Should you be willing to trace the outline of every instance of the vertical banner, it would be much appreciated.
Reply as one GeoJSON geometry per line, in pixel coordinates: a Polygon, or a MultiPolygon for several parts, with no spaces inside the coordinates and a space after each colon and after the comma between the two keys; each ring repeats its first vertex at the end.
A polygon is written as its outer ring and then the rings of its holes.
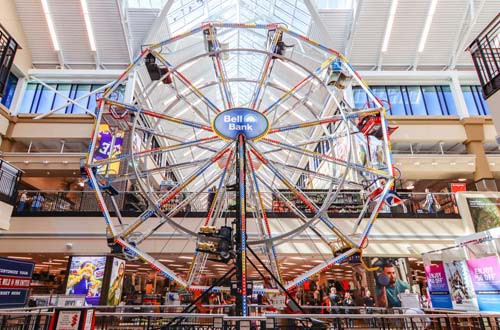
{"type": "Polygon", "coordinates": [[[500,312],[500,265],[497,255],[488,257],[470,260],[467,261],[468,268],[471,276],[472,281],[477,297],[478,304],[481,311],[487,311],[500,312]]]}
{"type": "Polygon", "coordinates": [[[433,308],[445,308],[452,309],[453,306],[448,285],[447,280],[443,264],[439,260],[438,262],[434,261],[434,263],[430,265],[425,266],[425,271],[427,279],[428,290],[429,292],[432,305],[433,308]]]}
{"type": "MultiPolygon", "coordinates": [[[[94,152],[94,160],[96,161],[115,158],[120,155],[122,151],[122,147],[124,140],[124,132],[121,130],[112,129],[106,124],[99,125],[98,141],[97,139],[96,149],[94,152]]],[[[104,166],[98,171],[101,173],[109,173],[107,174],[117,175],[119,172],[120,162],[113,162],[106,166],[104,166]]]]}
{"type": "Polygon", "coordinates": [[[32,262],[21,261],[12,259],[0,258],[0,308],[5,308],[24,307],[28,297],[34,267],[34,263],[32,262]]]}
{"type": "Polygon", "coordinates": [[[126,261],[118,258],[113,258],[113,263],[109,283],[109,287],[106,304],[112,306],[116,306],[120,303],[122,295],[122,289],[125,271],[126,261]]]}
{"type": "Polygon", "coordinates": [[[88,257],[86,256],[72,256],[69,266],[68,276],[65,293],[68,295],[85,295],[86,303],[90,305],[99,305],[101,300],[101,294],[106,265],[106,256],[101,256],[88,257]]]}
{"type": "Polygon", "coordinates": [[[453,308],[459,310],[475,311],[479,310],[475,293],[469,273],[469,271],[465,260],[460,261],[455,261],[447,263],[444,263],[445,272],[450,293],[452,300],[453,308]]]}

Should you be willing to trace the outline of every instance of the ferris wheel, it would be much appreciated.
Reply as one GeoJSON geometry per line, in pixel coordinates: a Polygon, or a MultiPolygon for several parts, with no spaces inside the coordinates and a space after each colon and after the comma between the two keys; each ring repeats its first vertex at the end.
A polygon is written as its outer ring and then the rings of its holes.
{"type": "MultiPolygon", "coordinates": [[[[204,290],[199,278],[208,261],[227,265],[228,276],[235,275],[240,284],[239,293],[243,297],[249,293],[247,286],[247,263],[259,260],[273,278],[272,287],[260,291],[289,291],[312,276],[340,263],[359,263],[371,229],[379,211],[386,203],[394,181],[388,130],[384,106],[374,95],[342,54],[279,24],[238,24],[210,22],[184,33],[144,47],[140,54],[101,97],[85,171],[95,192],[107,226],[109,242],[128,257],[140,259],[170,279],[191,290],[204,290]],[[196,241],[190,269],[184,273],[177,272],[145,251],[145,242],[164,226],[196,241]],[[294,239],[305,236],[319,240],[330,252],[323,262],[293,278],[282,278],[279,251],[294,244],[294,239]],[[338,215],[345,210],[332,207],[347,194],[354,198],[359,206],[352,220],[338,215]],[[125,200],[120,191],[133,190],[139,202],[138,215],[126,217],[122,211],[125,200]],[[360,85],[371,100],[362,108],[355,108],[348,92],[352,84],[360,85]],[[115,93],[127,83],[125,100],[117,97],[115,93]],[[198,221],[184,221],[187,213],[199,214],[198,221]]],[[[246,316],[246,299],[241,299],[242,314],[246,316]]]]}

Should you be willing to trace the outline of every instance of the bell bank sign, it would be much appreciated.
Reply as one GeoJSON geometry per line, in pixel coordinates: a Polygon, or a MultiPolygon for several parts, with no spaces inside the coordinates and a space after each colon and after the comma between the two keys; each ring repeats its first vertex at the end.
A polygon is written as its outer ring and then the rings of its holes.
{"type": "Polygon", "coordinates": [[[269,130],[269,123],[266,116],[257,111],[246,108],[233,108],[219,113],[215,118],[212,124],[215,133],[224,140],[236,140],[241,133],[247,140],[257,140],[266,135],[269,130]]]}

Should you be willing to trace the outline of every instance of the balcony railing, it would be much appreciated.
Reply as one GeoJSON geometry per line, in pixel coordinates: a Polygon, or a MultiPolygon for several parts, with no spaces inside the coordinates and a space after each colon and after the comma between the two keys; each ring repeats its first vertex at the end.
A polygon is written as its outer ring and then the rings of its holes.
{"type": "Polygon", "coordinates": [[[14,205],[18,197],[18,187],[22,173],[20,170],[9,163],[0,159],[0,200],[9,204],[14,205]]]}
{"type": "Polygon", "coordinates": [[[7,82],[16,52],[19,46],[12,36],[7,32],[0,23],[0,98],[3,96],[7,82]]]}
{"type": "Polygon", "coordinates": [[[493,95],[500,87],[500,14],[498,14],[492,21],[479,35],[471,44],[468,49],[471,53],[474,64],[480,80],[484,95],[486,99],[493,95]]]}
{"type": "MultiPolygon", "coordinates": [[[[100,211],[94,192],[90,191],[24,191],[19,193],[18,202],[13,214],[15,216],[58,216],[97,216],[100,211]],[[20,203],[21,198],[24,192],[26,196],[26,203],[20,203]],[[38,194],[43,196],[41,203],[36,203],[39,199],[38,194]]],[[[384,205],[380,211],[381,217],[408,218],[420,217],[425,218],[446,217],[455,218],[460,217],[454,194],[446,193],[399,193],[404,202],[396,206],[384,205]]],[[[191,199],[175,216],[190,217],[199,217],[206,216],[208,200],[211,196],[207,193],[198,193],[186,192],[178,195],[164,206],[164,210],[169,210],[187,199],[191,199]]],[[[336,200],[328,209],[330,216],[343,218],[356,217],[361,211],[365,202],[363,196],[354,192],[344,192],[339,194],[336,200]]],[[[147,200],[138,192],[121,192],[115,198],[123,216],[136,216],[147,208],[147,200]]],[[[269,217],[295,217],[289,205],[272,193],[263,193],[262,196],[266,211],[269,217]]],[[[283,195],[289,199],[294,208],[306,214],[310,214],[310,210],[297,198],[290,191],[282,191],[283,195]]],[[[306,195],[316,203],[320,204],[326,195],[325,191],[305,190],[306,195]]],[[[235,204],[235,196],[233,192],[228,194],[224,202],[227,207],[235,204]]],[[[253,216],[253,210],[250,205],[247,210],[249,218],[253,216]]],[[[371,202],[369,209],[375,207],[375,202],[371,202]]],[[[229,215],[235,211],[227,211],[229,215]]],[[[111,201],[106,204],[111,206],[111,201]]]]}

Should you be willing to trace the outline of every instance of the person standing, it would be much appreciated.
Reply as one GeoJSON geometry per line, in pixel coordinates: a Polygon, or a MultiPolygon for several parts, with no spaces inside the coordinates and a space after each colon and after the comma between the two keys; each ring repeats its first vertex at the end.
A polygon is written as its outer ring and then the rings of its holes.
{"type": "Polygon", "coordinates": [[[380,283],[377,281],[376,291],[377,289],[377,300],[381,307],[387,307],[391,308],[396,307],[401,307],[401,301],[399,295],[410,289],[410,287],[408,283],[401,280],[397,277],[395,266],[391,264],[386,264],[383,268],[383,273],[378,276],[384,276],[388,279],[388,283],[380,283]]]}
{"type": "Polygon", "coordinates": [[[24,190],[20,197],[17,209],[17,212],[21,213],[22,212],[23,212],[28,198],[27,196],[27,192],[25,191],[24,190]]]}
{"type": "MultiPolygon", "coordinates": [[[[354,312],[355,311],[349,307],[355,307],[354,301],[349,291],[346,291],[344,297],[343,302],[342,300],[342,305],[348,308],[345,308],[345,314],[353,314],[354,312]]],[[[353,319],[349,318],[347,318],[347,326],[352,328],[353,326],[354,328],[354,323],[353,319]]]]}
{"type": "MultiPolygon", "coordinates": [[[[375,303],[375,301],[373,297],[371,296],[371,292],[368,290],[367,289],[365,295],[363,298],[363,305],[366,309],[366,314],[373,314],[373,307],[375,303]]],[[[368,321],[369,327],[374,327],[375,325],[375,321],[373,318],[369,318],[368,321]]]]}
{"type": "Polygon", "coordinates": [[[36,212],[41,210],[42,207],[45,200],[43,196],[39,191],[33,198],[32,201],[31,205],[31,209],[36,212]]]}

